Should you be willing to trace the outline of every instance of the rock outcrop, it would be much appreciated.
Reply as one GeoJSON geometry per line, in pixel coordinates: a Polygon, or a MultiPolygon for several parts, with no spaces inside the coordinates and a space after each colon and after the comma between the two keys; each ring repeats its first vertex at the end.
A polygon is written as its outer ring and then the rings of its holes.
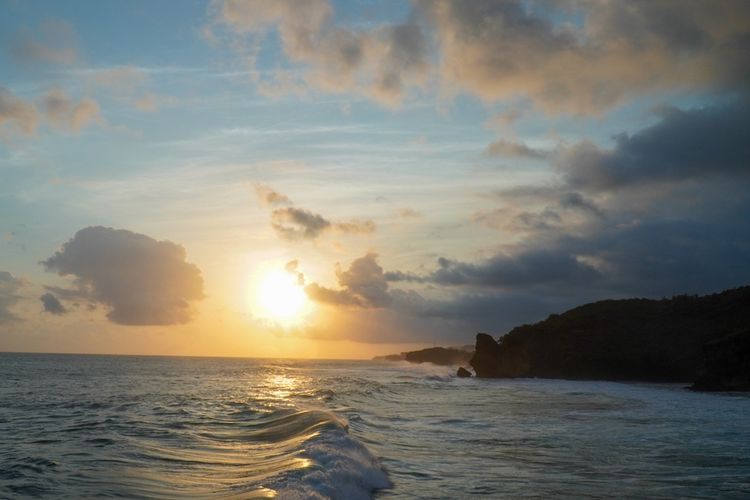
{"type": "MultiPolygon", "coordinates": [[[[578,307],[535,324],[516,327],[497,342],[489,335],[477,334],[475,353],[470,363],[478,377],[537,377],[550,378],[692,382],[697,379],[705,363],[705,374],[716,373],[720,380],[735,380],[731,374],[716,371],[722,359],[728,360],[723,365],[733,367],[731,373],[741,369],[746,358],[732,354],[745,348],[744,337],[727,337],[750,328],[750,287],[743,287],[708,296],[678,296],[671,299],[653,300],[643,299],[607,300],[578,307]]],[[[733,382],[724,382],[736,385],[741,383],[742,375],[733,382]]]]}
{"type": "Polygon", "coordinates": [[[432,347],[420,350],[405,352],[398,354],[374,357],[375,360],[386,361],[399,361],[403,360],[414,363],[423,363],[427,362],[439,365],[450,366],[454,366],[468,363],[472,355],[471,351],[456,348],[436,347],[432,347]]]}
{"type": "Polygon", "coordinates": [[[466,369],[463,367],[459,367],[457,371],[457,377],[462,378],[467,378],[472,376],[471,372],[466,369]]]}

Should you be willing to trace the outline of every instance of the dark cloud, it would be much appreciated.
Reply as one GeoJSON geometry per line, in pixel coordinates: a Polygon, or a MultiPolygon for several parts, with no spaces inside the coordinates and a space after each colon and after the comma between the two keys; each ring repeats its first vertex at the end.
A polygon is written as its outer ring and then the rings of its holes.
{"type": "Polygon", "coordinates": [[[347,221],[332,221],[318,214],[305,209],[292,206],[292,201],[285,195],[264,184],[256,183],[255,188],[259,200],[266,206],[288,205],[281,208],[274,209],[271,213],[271,225],[280,237],[289,240],[312,240],[318,238],[324,231],[333,230],[347,234],[372,234],[376,229],[375,223],[371,220],[355,219],[347,221]]]}
{"type": "Polygon", "coordinates": [[[392,282],[407,281],[416,282],[424,282],[428,280],[424,276],[413,273],[406,272],[395,270],[397,271],[390,271],[384,272],[384,277],[387,281],[392,282]]]}
{"type": "Polygon", "coordinates": [[[722,176],[750,175],[750,142],[747,138],[747,132],[750,128],[750,108],[745,101],[728,106],[700,108],[685,111],[674,108],[661,110],[661,121],[632,135],[622,134],[616,137],[615,147],[610,150],[603,150],[590,143],[581,143],[561,153],[557,161],[558,167],[569,187],[591,191],[607,191],[635,185],[650,184],[722,176]]]}
{"type": "MultiPolygon", "coordinates": [[[[468,338],[476,330],[502,333],[519,324],[542,319],[551,313],[558,313],[576,305],[600,299],[640,296],[656,298],[678,294],[704,294],[750,283],[750,227],[745,223],[750,214],[750,203],[746,195],[739,205],[728,205],[720,214],[715,207],[679,218],[654,216],[646,220],[632,218],[626,213],[612,213],[583,231],[572,232],[565,230],[533,232],[519,244],[488,259],[471,262],[440,258],[434,271],[416,274],[405,270],[384,271],[372,253],[355,260],[347,270],[337,265],[338,288],[329,288],[313,282],[305,290],[312,300],[365,314],[369,321],[399,331],[395,336],[381,328],[370,328],[360,323],[348,335],[355,339],[371,342],[468,338]],[[393,282],[412,282],[420,291],[390,287],[393,282]]],[[[566,201],[576,206],[586,203],[572,195],[566,201]]]]}
{"type": "Polygon", "coordinates": [[[549,151],[530,147],[522,143],[498,139],[486,147],[484,154],[489,157],[500,156],[522,158],[541,159],[545,159],[550,156],[551,152],[549,151]]]}
{"type": "Polygon", "coordinates": [[[600,218],[604,217],[604,211],[597,206],[594,202],[583,197],[580,193],[574,192],[567,192],[562,194],[559,200],[559,203],[562,208],[572,210],[576,210],[593,215],[594,216],[600,218]]]}
{"type": "Polygon", "coordinates": [[[555,229],[583,224],[605,217],[605,212],[596,203],[577,192],[565,190],[564,186],[523,186],[514,188],[496,191],[490,196],[494,201],[502,203],[502,207],[479,210],[472,215],[471,220],[490,228],[511,231],[537,231],[555,229]]]}
{"type": "MultiPolygon", "coordinates": [[[[519,324],[540,320],[552,313],[558,313],[579,304],[609,298],[640,297],[660,298],[681,294],[703,294],[750,284],[750,227],[744,222],[750,214],[750,203],[742,208],[727,214],[720,224],[708,219],[663,219],[606,225],[581,235],[572,236],[560,233],[550,238],[530,238],[515,253],[501,254],[479,262],[464,262],[441,258],[435,271],[426,274],[392,271],[383,274],[388,281],[407,281],[440,285],[442,290],[455,290],[448,298],[416,301],[404,307],[395,307],[393,302],[385,304],[394,311],[424,318],[441,318],[454,321],[453,327],[468,331],[487,331],[502,333],[519,324]]],[[[451,333],[438,330],[434,335],[450,337],[451,333]]]]}
{"type": "Polygon", "coordinates": [[[370,220],[354,219],[347,221],[331,221],[320,215],[305,209],[293,207],[286,207],[273,210],[271,214],[271,225],[280,237],[289,240],[312,240],[317,238],[326,231],[333,230],[346,234],[364,235],[373,233],[376,229],[375,223],[370,220]]]}
{"type": "Polygon", "coordinates": [[[311,212],[307,210],[293,207],[274,209],[271,215],[271,223],[273,228],[282,238],[291,240],[302,239],[315,239],[324,231],[331,227],[331,222],[326,219],[322,216],[311,212]]]}
{"type": "Polygon", "coordinates": [[[591,283],[599,278],[599,274],[593,267],[576,259],[575,255],[557,251],[541,250],[529,250],[515,255],[500,254],[479,263],[468,263],[442,258],[438,259],[438,269],[429,276],[430,281],[445,285],[477,285],[501,288],[528,287],[538,285],[558,285],[591,283]]]}
{"type": "Polygon", "coordinates": [[[56,296],[51,293],[47,292],[40,297],[40,301],[42,302],[43,306],[45,312],[57,315],[65,315],[68,311],[59,300],[56,296]]]}
{"type": "Polygon", "coordinates": [[[335,290],[323,287],[316,283],[312,283],[306,287],[307,294],[315,301],[338,305],[352,305],[362,307],[384,307],[390,302],[391,298],[388,290],[389,286],[384,276],[382,267],[377,263],[377,254],[369,253],[352,262],[348,270],[342,270],[339,264],[336,265],[336,276],[341,289],[335,290]]]}
{"type": "Polygon", "coordinates": [[[72,276],[79,295],[108,308],[107,316],[112,322],[125,325],[165,325],[187,323],[192,319],[193,311],[191,303],[203,299],[203,280],[199,269],[193,264],[186,262],[186,253],[184,247],[168,241],[158,241],[148,236],[128,231],[97,226],[81,229],[52,256],[43,263],[46,270],[56,272],[62,276],[72,276]]]}
{"type": "Polygon", "coordinates": [[[336,275],[340,289],[332,289],[321,286],[316,283],[309,284],[305,289],[310,298],[318,302],[341,306],[355,306],[361,308],[393,308],[399,310],[412,311],[423,306],[424,299],[416,292],[390,288],[384,271],[377,261],[377,254],[369,253],[364,256],[354,260],[347,270],[343,270],[339,264],[336,265],[336,275]]]}
{"type": "Polygon", "coordinates": [[[289,197],[277,191],[265,184],[259,183],[255,183],[254,186],[256,194],[261,203],[267,206],[290,205],[292,203],[289,197]]]}
{"type": "Polygon", "coordinates": [[[24,285],[24,281],[13,277],[8,271],[0,271],[0,324],[11,323],[21,319],[10,310],[21,298],[17,293],[24,285]]]}
{"type": "Polygon", "coordinates": [[[604,226],[579,237],[558,237],[552,244],[556,251],[575,254],[584,258],[599,270],[602,276],[599,286],[602,297],[609,293],[657,297],[683,293],[700,294],[750,284],[750,228],[746,223],[750,210],[750,204],[746,203],[716,219],[712,217],[684,216],[678,219],[653,217],[649,220],[637,220],[626,223],[604,226]]]}
{"type": "Polygon", "coordinates": [[[565,296],[573,292],[594,298],[617,296],[668,296],[681,293],[707,293],[750,283],[750,227],[746,222],[750,216],[750,201],[745,184],[736,187],[734,192],[725,188],[716,192],[732,200],[727,202],[712,195],[688,212],[670,210],[665,214],[653,213],[647,218],[642,218],[625,211],[609,214],[606,218],[580,231],[565,229],[533,232],[510,251],[479,262],[466,262],[440,258],[435,272],[417,275],[401,271],[391,271],[385,275],[390,280],[434,283],[451,287],[458,286],[520,292],[533,292],[552,298],[565,296]]]}
{"type": "MultiPolygon", "coordinates": [[[[496,290],[485,288],[481,291],[461,290],[444,298],[430,299],[415,291],[389,287],[388,281],[424,281],[431,279],[397,271],[385,272],[377,262],[377,254],[370,253],[353,261],[346,271],[337,264],[336,271],[339,286],[336,290],[312,283],[305,288],[308,296],[313,300],[340,308],[339,314],[352,324],[340,325],[335,329],[347,331],[346,336],[355,340],[367,342],[433,341],[438,340],[470,342],[476,330],[501,333],[517,324],[537,320],[552,311],[559,311],[576,303],[582,297],[573,290],[564,298],[547,296],[543,294],[496,290]]],[[[329,339],[331,334],[319,329],[313,329],[305,335],[329,339]]]]}

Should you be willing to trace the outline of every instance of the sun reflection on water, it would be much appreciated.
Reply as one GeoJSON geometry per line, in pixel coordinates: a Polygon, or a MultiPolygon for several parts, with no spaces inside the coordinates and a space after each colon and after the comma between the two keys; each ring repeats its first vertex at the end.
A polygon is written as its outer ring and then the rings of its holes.
{"type": "Polygon", "coordinates": [[[288,399],[296,393],[300,386],[302,381],[298,378],[284,373],[280,373],[269,376],[266,380],[266,383],[268,390],[269,399],[284,400],[288,399]]]}

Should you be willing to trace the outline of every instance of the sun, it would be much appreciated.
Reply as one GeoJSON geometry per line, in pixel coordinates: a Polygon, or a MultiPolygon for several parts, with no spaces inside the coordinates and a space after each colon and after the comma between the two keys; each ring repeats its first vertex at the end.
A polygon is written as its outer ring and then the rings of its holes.
{"type": "Polygon", "coordinates": [[[309,306],[309,302],[302,286],[298,283],[295,275],[281,270],[270,270],[260,282],[256,294],[256,298],[262,317],[286,326],[292,325],[301,321],[309,306]]]}

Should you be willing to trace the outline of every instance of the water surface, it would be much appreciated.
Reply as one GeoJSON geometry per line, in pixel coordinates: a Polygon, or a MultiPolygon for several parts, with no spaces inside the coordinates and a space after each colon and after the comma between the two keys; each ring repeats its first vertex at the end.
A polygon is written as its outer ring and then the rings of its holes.
{"type": "Polygon", "coordinates": [[[750,398],[744,395],[692,393],[681,386],[540,380],[484,380],[455,378],[449,368],[382,362],[304,361],[198,358],[0,354],[0,497],[81,497],[101,495],[153,498],[195,497],[258,498],[388,498],[621,497],[642,498],[750,498],[750,398]]]}

